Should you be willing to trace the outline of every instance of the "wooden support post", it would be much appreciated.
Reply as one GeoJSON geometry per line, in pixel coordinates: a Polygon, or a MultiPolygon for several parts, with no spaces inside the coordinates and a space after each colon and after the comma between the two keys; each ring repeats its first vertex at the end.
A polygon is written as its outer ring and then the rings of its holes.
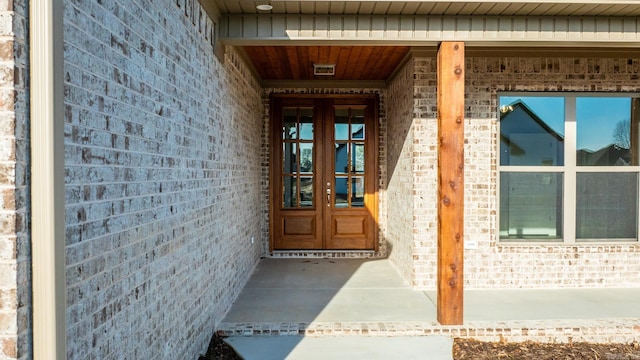
{"type": "Polygon", "coordinates": [[[438,186],[439,192],[438,203],[438,245],[437,318],[441,325],[460,325],[463,321],[463,271],[464,181],[464,80],[464,42],[445,42],[439,45],[437,56],[437,97],[438,119],[438,186]]]}

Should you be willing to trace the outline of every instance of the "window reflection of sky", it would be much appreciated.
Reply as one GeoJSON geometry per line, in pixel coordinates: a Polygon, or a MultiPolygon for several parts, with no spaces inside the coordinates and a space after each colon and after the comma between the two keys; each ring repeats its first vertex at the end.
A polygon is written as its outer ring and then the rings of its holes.
{"type": "MultiPolygon", "coordinates": [[[[630,98],[624,97],[609,97],[605,98],[589,97],[576,98],[577,138],[577,149],[587,149],[595,151],[614,143],[614,131],[617,123],[624,120],[629,122],[630,116],[630,98]]],[[[499,107],[507,106],[517,101],[522,101],[549,126],[560,135],[564,136],[564,97],[537,97],[501,96],[499,107]]]]}
{"type": "Polygon", "coordinates": [[[617,123],[621,121],[630,121],[630,116],[631,98],[616,98],[610,97],[608,98],[576,98],[577,138],[577,148],[582,149],[597,150],[608,146],[614,143],[614,133],[617,123]]]}
{"type": "Polygon", "coordinates": [[[514,103],[514,102],[521,101],[541,119],[558,134],[564,137],[565,133],[564,128],[564,98],[560,97],[524,97],[502,96],[501,95],[499,107],[507,106],[514,103]]]}
{"type": "Polygon", "coordinates": [[[314,139],[313,138],[313,124],[306,123],[302,123],[300,127],[301,139],[310,140],[314,139]]]}
{"type": "MultiPolygon", "coordinates": [[[[304,140],[312,140],[314,131],[313,124],[309,123],[300,123],[300,138],[304,140]]],[[[336,126],[335,128],[336,134],[335,139],[349,139],[349,128],[348,124],[339,124],[344,126],[336,126]]],[[[363,129],[364,125],[360,124],[352,124],[353,132],[354,136],[363,129]]],[[[359,139],[364,139],[361,134],[360,137],[356,137],[359,139]]],[[[294,135],[295,129],[290,130],[294,135]]]]}
{"type": "MultiPolygon", "coordinates": [[[[346,126],[336,126],[335,129],[336,133],[335,135],[335,139],[337,139],[344,140],[349,139],[349,132],[348,125],[346,126]]],[[[358,124],[352,124],[353,131],[354,137],[355,139],[355,134],[357,134],[362,129],[364,125],[358,124]]],[[[357,139],[362,139],[363,137],[361,136],[357,139]]]]}

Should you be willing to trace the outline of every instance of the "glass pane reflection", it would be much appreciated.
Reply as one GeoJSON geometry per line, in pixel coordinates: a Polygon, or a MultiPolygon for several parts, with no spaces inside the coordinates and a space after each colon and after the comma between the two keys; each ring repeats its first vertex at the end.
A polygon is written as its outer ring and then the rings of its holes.
{"type": "Polygon", "coordinates": [[[364,109],[352,109],[351,132],[351,139],[365,139],[364,126],[364,109]]]}
{"type": "Polygon", "coordinates": [[[335,177],[335,183],[334,190],[335,188],[334,201],[334,206],[338,208],[344,208],[348,207],[348,193],[349,189],[348,184],[348,177],[335,177]]]}
{"type": "Polygon", "coordinates": [[[335,143],[335,173],[348,173],[348,143],[335,143]]]}
{"type": "Polygon", "coordinates": [[[562,214],[563,174],[547,172],[541,173],[511,172],[501,172],[500,177],[500,239],[562,239],[562,214]]]}
{"type": "Polygon", "coordinates": [[[301,177],[300,182],[300,207],[313,207],[313,177],[301,177]]]}
{"type": "Polygon", "coordinates": [[[335,108],[334,131],[334,140],[349,140],[349,109],[335,108]]]}
{"type": "Polygon", "coordinates": [[[300,143],[300,171],[304,173],[313,172],[313,143],[300,143]]]}
{"type": "Polygon", "coordinates": [[[297,108],[283,108],[283,124],[282,133],[283,131],[282,138],[285,139],[297,139],[297,108]]]}
{"type": "Polygon", "coordinates": [[[576,239],[637,239],[637,231],[638,173],[577,173],[576,239]]]}
{"type": "Polygon", "coordinates": [[[314,140],[313,115],[313,108],[304,108],[300,110],[300,140],[314,140]]]}
{"type": "Polygon", "coordinates": [[[356,140],[360,140],[364,139],[365,135],[365,129],[364,125],[360,124],[352,124],[351,129],[351,138],[356,140]]]}
{"type": "Polygon", "coordinates": [[[297,177],[293,176],[285,176],[283,179],[283,207],[288,208],[297,207],[297,177]]]}
{"type": "Polygon", "coordinates": [[[353,177],[352,180],[351,203],[351,207],[364,207],[364,177],[353,177]]]}
{"type": "Polygon", "coordinates": [[[352,158],[351,162],[352,166],[352,172],[359,173],[364,173],[365,169],[365,155],[364,148],[365,148],[363,143],[356,143],[352,145],[352,155],[351,153],[352,158]]]}
{"type": "Polygon", "coordinates": [[[564,166],[564,98],[558,97],[500,97],[500,165],[521,166],[564,166]]]}
{"type": "Polygon", "coordinates": [[[631,166],[631,150],[632,146],[631,125],[631,98],[604,98],[589,97],[576,99],[577,149],[577,166],[631,166]]]}
{"type": "Polygon", "coordinates": [[[297,149],[297,143],[285,142],[283,145],[283,173],[297,173],[297,155],[296,157],[297,149]]]}

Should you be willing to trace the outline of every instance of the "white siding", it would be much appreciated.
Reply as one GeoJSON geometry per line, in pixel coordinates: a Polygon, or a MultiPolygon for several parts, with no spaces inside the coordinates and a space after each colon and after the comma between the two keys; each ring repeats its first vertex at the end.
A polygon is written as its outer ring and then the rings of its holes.
{"type": "Polygon", "coordinates": [[[221,29],[221,38],[229,44],[240,45],[286,41],[289,46],[307,42],[332,40],[348,43],[368,41],[384,44],[422,45],[444,41],[459,41],[476,42],[482,44],[510,44],[524,42],[535,42],[547,45],[560,44],[614,46],[640,46],[640,20],[636,18],[622,17],[500,17],[476,17],[472,16],[450,17],[419,16],[293,15],[230,15],[225,20],[221,29]]]}

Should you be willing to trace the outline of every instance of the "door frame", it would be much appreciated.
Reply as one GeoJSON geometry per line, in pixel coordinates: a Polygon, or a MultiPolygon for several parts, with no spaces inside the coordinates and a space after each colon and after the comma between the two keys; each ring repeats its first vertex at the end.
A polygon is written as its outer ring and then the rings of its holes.
{"type": "Polygon", "coordinates": [[[379,184],[380,180],[379,117],[379,94],[279,94],[271,93],[269,101],[269,136],[268,143],[269,165],[269,252],[280,251],[314,252],[325,251],[360,252],[364,251],[379,252],[379,184]],[[365,250],[318,249],[275,250],[275,226],[276,200],[274,196],[276,179],[280,174],[276,174],[276,166],[273,166],[275,141],[279,138],[278,133],[279,130],[275,124],[276,119],[275,114],[276,106],[274,106],[277,101],[292,102],[300,101],[302,106],[303,101],[315,101],[319,99],[353,99],[357,101],[369,100],[373,100],[373,113],[372,130],[374,134],[372,142],[375,153],[373,157],[375,175],[372,176],[374,189],[372,203],[371,207],[374,211],[371,215],[371,219],[374,223],[373,239],[373,248],[365,250]]]}

